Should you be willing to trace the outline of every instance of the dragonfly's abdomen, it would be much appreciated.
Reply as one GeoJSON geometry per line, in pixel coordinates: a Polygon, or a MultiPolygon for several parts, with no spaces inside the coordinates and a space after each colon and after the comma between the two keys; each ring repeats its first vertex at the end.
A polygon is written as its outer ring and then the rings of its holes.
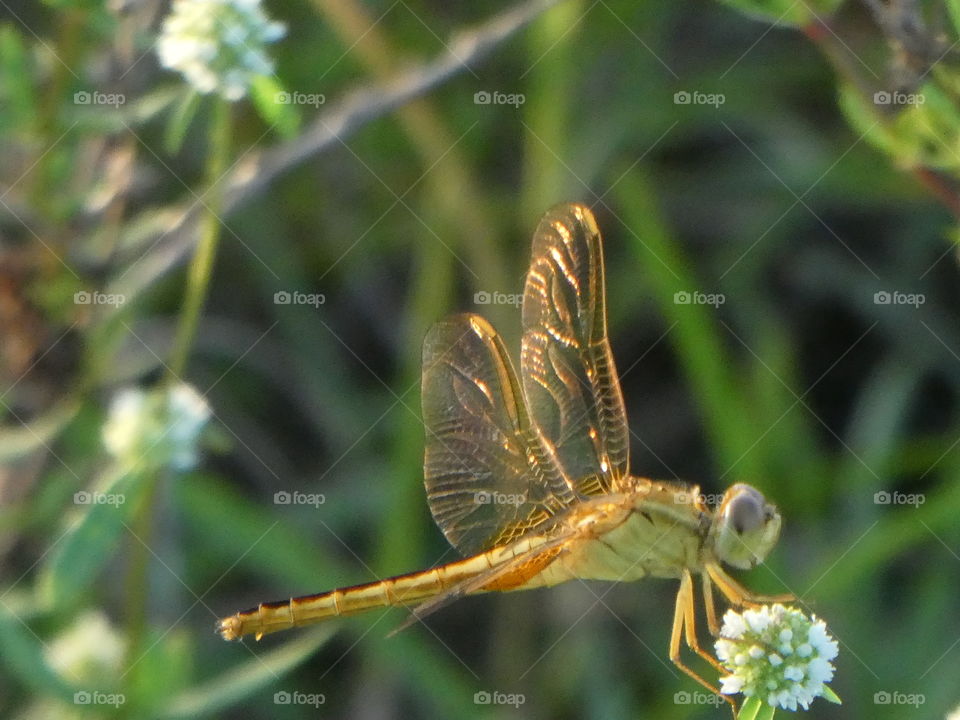
{"type": "MultiPolygon", "coordinates": [[[[414,604],[433,598],[461,582],[504,562],[526,553],[545,541],[532,537],[509,546],[497,548],[469,558],[427,570],[398,576],[375,582],[338,589],[321,594],[299,597],[277,602],[265,603],[221,620],[218,625],[218,631],[226,640],[234,640],[248,634],[255,634],[258,640],[262,635],[286,629],[315,623],[336,617],[353,615],[381,607],[414,604]]],[[[518,566],[515,572],[478,591],[518,589],[528,575],[538,572],[542,566],[553,559],[552,555],[541,559],[538,566],[518,566]]]]}
{"type": "Polygon", "coordinates": [[[219,626],[220,633],[227,640],[237,639],[248,634],[255,634],[258,640],[262,635],[294,627],[311,624],[335,617],[353,615],[377,608],[418,602],[438,594],[449,587],[490,567],[488,559],[483,554],[468,559],[420,572],[403,575],[379,581],[335,590],[320,594],[293,598],[284,601],[265,603],[221,620],[219,626]]]}

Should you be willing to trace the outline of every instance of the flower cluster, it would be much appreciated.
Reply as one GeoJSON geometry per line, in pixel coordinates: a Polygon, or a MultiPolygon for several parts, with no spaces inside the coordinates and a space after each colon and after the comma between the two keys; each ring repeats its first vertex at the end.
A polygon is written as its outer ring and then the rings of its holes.
{"type": "Polygon", "coordinates": [[[837,656],[838,644],[827,632],[825,624],[814,616],[809,618],[797,609],[775,604],[745,611],[741,614],[730,609],[725,615],[723,627],[715,646],[718,659],[731,674],[721,678],[721,692],[725,694],[741,693],[747,697],[757,697],[771,706],[795,711],[799,706],[806,710],[815,697],[833,693],[824,685],[833,678],[835,667],[829,662],[837,656]]]}
{"type": "Polygon", "coordinates": [[[254,77],[273,73],[273,63],[266,51],[265,45],[282,37],[286,28],[280,23],[270,21],[260,7],[260,0],[175,0],[171,14],[164,21],[157,47],[162,66],[181,72],[190,84],[202,93],[217,92],[227,99],[233,101],[241,99],[246,93],[254,77]]]}
{"type": "Polygon", "coordinates": [[[45,655],[49,665],[62,676],[85,682],[102,682],[105,677],[110,677],[121,667],[126,645],[121,635],[110,623],[106,616],[99,609],[82,613],[71,626],[45,646],[45,655]]]}
{"type": "Polygon", "coordinates": [[[164,388],[151,391],[137,389],[124,389],[114,397],[107,420],[102,430],[102,436],[105,447],[120,463],[130,468],[168,465],[180,471],[191,469],[197,463],[197,442],[200,432],[209,419],[211,412],[205,400],[189,385],[181,384],[168,389],[164,388]]]}

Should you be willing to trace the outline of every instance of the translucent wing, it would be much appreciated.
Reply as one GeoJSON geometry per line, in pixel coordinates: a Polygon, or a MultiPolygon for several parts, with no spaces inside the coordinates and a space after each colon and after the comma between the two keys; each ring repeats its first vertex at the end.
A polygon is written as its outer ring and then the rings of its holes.
{"type": "Polygon", "coordinates": [[[629,436],[624,404],[607,336],[604,273],[600,234],[590,209],[576,203],[557,206],[545,214],[534,236],[531,265],[526,280],[522,317],[524,330],[521,359],[523,386],[530,415],[545,448],[557,457],[562,474],[573,479],[577,493],[592,495],[617,491],[628,471],[629,436]]]}
{"type": "Polygon", "coordinates": [[[426,336],[423,351],[422,390],[423,419],[426,430],[424,470],[427,498],[433,517],[451,544],[467,555],[510,541],[539,526],[576,499],[572,488],[561,475],[554,459],[546,455],[531,429],[518,382],[503,345],[492,326],[479,315],[464,314],[436,324],[426,336]]]}

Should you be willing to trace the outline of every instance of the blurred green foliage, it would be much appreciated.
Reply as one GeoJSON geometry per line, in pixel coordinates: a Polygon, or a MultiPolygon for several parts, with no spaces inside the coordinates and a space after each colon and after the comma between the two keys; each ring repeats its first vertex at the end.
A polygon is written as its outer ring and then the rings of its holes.
{"type": "Polygon", "coordinates": [[[278,72],[231,109],[230,136],[212,130],[216,106],[158,67],[153,47],[165,4],[60,0],[7,6],[0,22],[0,413],[0,554],[0,714],[6,717],[358,717],[699,718],[725,715],[666,658],[675,584],[661,581],[615,586],[577,583],[532,593],[468,599],[391,639],[383,636],[404,617],[398,610],[231,646],[212,633],[215,618],[258,603],[430,566],[456,557],[431,521],[420,483],[419,352],[425,329],[450,311],[482,311],[517,353],[520,317],[513,305],[476,306],[474,292],[520,293],[536,219],[555,202],[577,199],[594,207],[605,237],[610,332],[630,414],[634,473],[693,482],[712,494],[739,480],[754,483],[781,507],[786,529],[768,564],[743,578],[755,590],[794,593],[842,642],[835,688],[845,705],[815,704],[811,718],[943,717],[960,700],[955,669],[960,649],[960,450],[960,296],[955,248],[960,184],[960,75],[955,58],[957,3],[627,2],[562,2],[417,100],[335,128],[337,139],[281,172],[211,225],[220,241],[186,368],[170,370],[197,226],[179,222],[230,190],[209,179],[216,142],[225,145],[227,178],[258,150],[286,147],[357,97],[375,103],[404,71],[440,57],[455,37],[512,8],[430,2],[268,2],[268,14],[288,24],[287,38],[272,46],[278,72]],[[214,413],[199,470],[113,473],[100,436],[110,399],[121,386],[165,383],[173,373],[204,393],[214,413]],[[324,494],[318,507],[274,503],[281,490],[324,494]],[[324,97],[322,104],[270,107],[276,91],[324,97]],[[520,708],[475,703],[481,691],[523,695],[520,708]],[[77,503],[75,492],[123,493],[121,506],[77,503]],[[523,104],[476,104],[478,92],[522,94],[523,104]],[[282,292],[323,296],[322,305],[279,304],[282,292]],[[682,301],[697,295],[723,295],[722,305],[682,301]]]}

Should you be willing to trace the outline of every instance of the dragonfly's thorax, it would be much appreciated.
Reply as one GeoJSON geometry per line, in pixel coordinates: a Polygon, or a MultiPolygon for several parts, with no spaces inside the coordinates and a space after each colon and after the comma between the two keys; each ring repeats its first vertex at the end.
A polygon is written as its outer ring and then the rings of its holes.
{"type": "Polygon", "coordinates": [[[636,481],[632,492],[608,497],[602,502],[587,503],[578,522],[584,524],[584,536],[552,568],[550,584],[572,577],[616,581],[630,581],[649,576],[662,577],[678,577],[684,567],[696,572],[700,567],[701,549],[710,527],[710,518],[696,501],[697,492],[681,484],[653,482],[637,478],[630,478],[636,481]]]}

